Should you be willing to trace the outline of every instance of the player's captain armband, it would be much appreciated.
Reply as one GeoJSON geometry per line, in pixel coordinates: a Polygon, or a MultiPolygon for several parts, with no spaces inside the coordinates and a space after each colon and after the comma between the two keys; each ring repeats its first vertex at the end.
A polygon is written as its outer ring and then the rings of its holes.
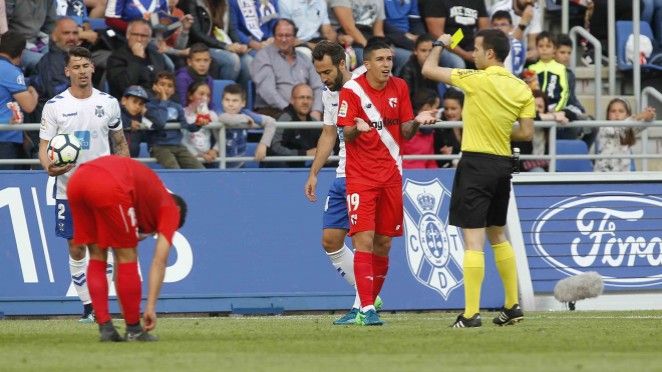
{"type": "Polygon", "coordinates": [[[340,105],[337,116],[340,117],[346,117],[348,109],[348,102],[343,100],[340,105]]]}

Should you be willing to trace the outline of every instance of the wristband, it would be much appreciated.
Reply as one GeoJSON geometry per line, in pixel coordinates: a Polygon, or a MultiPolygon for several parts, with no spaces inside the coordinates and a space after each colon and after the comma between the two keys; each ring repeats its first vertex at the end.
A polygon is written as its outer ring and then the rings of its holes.
{"type": "Polygon", "coordinates": [[[432,42],[432,46],[434,47],[439,46],[443,48],[444,48],[448,47],[442,42],[438,40],[436,40],[432,42]]]}
{"type": "Polygon", "coordinates": [[[529,25],[522,24],[518,24],[518,27],[521,31],[525,31],[528,26],[529,25]]]}

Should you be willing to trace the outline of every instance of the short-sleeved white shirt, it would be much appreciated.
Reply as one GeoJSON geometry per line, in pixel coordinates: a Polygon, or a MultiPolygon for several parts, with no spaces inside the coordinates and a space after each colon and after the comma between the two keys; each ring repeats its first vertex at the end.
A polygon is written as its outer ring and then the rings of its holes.
{"type": "MultiPolygon", "coordinates": [[[[336,172],[336,178],[345,177],[346,154],[343,129],[337,126],[337,119],[339,95],[339,91],[331,91],[325,87],[322,93],[322,100],[324,109],[323,120],[324,125],[329,125],[336,126],[339,140],[339,163],[336,172]]],[[[360,66],[353,71],[352,76],[352,80],[366,72],[365,66],[360,66]]]]}
{"type": "MultiPolygon", "coordinates": [[[[74,98],[68,89],[49,100],[45,105],[42,114],[40,130],[40,139],[48,141],[57,134],[64,133],[72,134],[80,140],[82,147],[77,162],[79,164],[110,154],[109,131],[122,131],[121,113],[118,101],[110,95],[95,89],[90,97],[83,99],[74,98]]],[[[64,174],[56,177],[55,194],[55,199],[66,199],[66,185],[75,168],[64,174]]]]}

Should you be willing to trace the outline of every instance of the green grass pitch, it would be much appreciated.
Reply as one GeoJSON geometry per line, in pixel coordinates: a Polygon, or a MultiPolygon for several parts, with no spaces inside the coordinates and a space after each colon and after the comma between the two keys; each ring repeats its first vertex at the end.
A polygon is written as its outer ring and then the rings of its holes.
{"type": "Polygon", "coordinates": [[[314,371],[602,371],[624,371],[629,372],[662,370],[662,312],[529,312],[521,324],[500,328],[491,324],[494,313],[483,313],[484,327],[477,329],[448,329],[455,316],[449,313],[384,313],[385,327],[334,326],[330,324],[337,315],[297,315],[270,317],[159,318],[157,332],[161,340],[155,343],[99,343],[96,325],[79,324],[73,319],[41,320],[0,320],[0,371],[26,370],[43,371],[92,371],[96,370],[141,371],[314,371]]]}

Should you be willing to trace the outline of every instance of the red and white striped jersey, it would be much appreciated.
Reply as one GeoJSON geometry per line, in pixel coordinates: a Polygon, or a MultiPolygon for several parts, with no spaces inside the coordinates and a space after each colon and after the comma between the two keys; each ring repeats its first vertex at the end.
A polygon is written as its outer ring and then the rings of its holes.
{"type": "Polygon", "coordinates": [[[375,186],[384,186],[390,184],[401,183],[402,167],[402,161],[400,151],[402,141],[400,125],[414,118],[413,110],[409,97],[409,90],[404,80],[396,77],[390,77],[384,89],[380,90],[374,89],[369,85],[365,74],[355,79],[347,81],[340,92],[337,126],[342,127],[355,125],[354,118],[358,117],[363,119],[374,128],[368,132],[361,133],[353,142],[346,142],[347,163],[346,170],[348,183],[357,183],[375,186]]]}

